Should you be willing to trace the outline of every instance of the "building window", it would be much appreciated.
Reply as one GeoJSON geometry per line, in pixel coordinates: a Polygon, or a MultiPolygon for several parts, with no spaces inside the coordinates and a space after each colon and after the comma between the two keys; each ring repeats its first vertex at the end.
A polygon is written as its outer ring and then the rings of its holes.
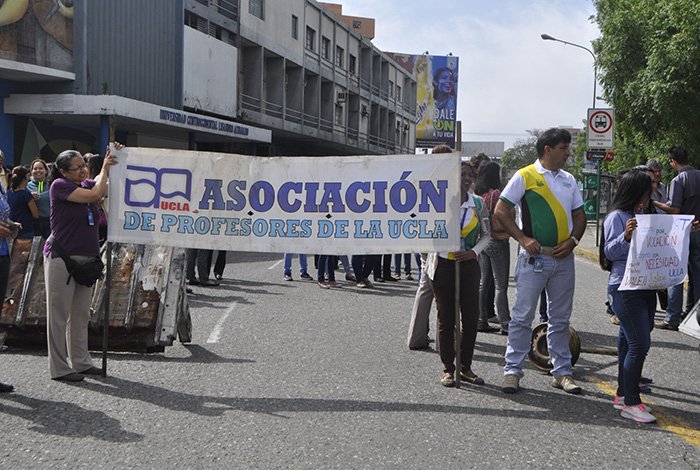
{"type": "Polygon", "coordinates": [[[321,49],[321,54],[323,58],[330,61],[331,60],[330,49],[330,39],[329,39],[324,36],[322,36],[321,49]]]}
{"type": "Polygon", "coordinates": [[[397,85],[396,88],[396,99],[397,101],[401,101],[401,93],[402,91],[401,86],[397,85]]]}
{"type": "Polygon", "coordinates": [[[348,67],[350,74],[355,75],[356,73],[356,58],[354,55],[350,54],[349,55],[348,67]]]}
{"type": "Polygon", "coordinates": [[[258,17],[259,19],[264,20],[264,0],[249,0],[249,13],[254,16],[258,17]]]}
{"type": "Polygon", "coordinates": [[[344,123],[344,109],[342,105],[336,103],[335,108],[335,124],[338,125],[343,125],[344,123]]]}
{"type": "Polygon", "coordinates": [[[305,44],[306,49],[313,51],[315,50],[315,30],[308,26],[306,27],[305,44]]]}
{"type": "Polygon", "coordinates": [[[335,61],[336,65],[340,68],[344,68],[344,50],[341,46],[336,46],[336,52],[335,61]]]}
{"type": "Polygon", "coordinates": [[[388,93],[389,97],[393,97],[394,93],[394,82],[390,80],[389,79],[388,89],[388,93]]]}
{"type": "Polygon", "coordinates": [[[291,33],[292,37],[296,40],[298,40],[298,17],[294,15],[292,15],[291,29],[291,33]]]}
{"type": "Polygon", "coordinates": [[[352,25],[352,26],[354,29],[358,29],[362,28],[362,21],[358,20],[353,20],[352,25]]]}

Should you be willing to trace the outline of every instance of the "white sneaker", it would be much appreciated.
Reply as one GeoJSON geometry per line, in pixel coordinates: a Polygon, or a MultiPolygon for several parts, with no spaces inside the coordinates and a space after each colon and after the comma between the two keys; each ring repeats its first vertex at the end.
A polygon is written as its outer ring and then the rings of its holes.
{"type": "Polygon", "coordinates": [[[626,406],[622,407],[621,416],[625,418],[631,419],[637,422],[644,423],[651,423],[656,421],[656,419],[651,413],[646,410],[646,405],[640,403],[639,405],[626,406]]]}
{"type": "MultiPolygon", "coordinates": [[[[622,410],[625,405],[624,402],[624,397],[622,396],[615,396],[614,403],[613,408],[614,406],[614,409],[622,410]]],[[[653,412],[652,407],[646,404],[642,403],[641,404],[649,414],[653,412]]]]}

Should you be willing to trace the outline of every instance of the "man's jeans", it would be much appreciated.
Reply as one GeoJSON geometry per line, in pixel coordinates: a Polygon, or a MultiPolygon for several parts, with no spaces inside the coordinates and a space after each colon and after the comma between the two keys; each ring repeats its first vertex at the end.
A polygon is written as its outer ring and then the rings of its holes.
{"type": "MultiPolygon", "coordinates": [[[[290,253],[284,253],[284,274],[288,274],[291,275],[292,257],[293,259],[294,254],[290,253]]],[[[308,267],[307,262],[307,254],[299,254],[300,274],[308,273],[307,272],[308,267]]]]}
{"type": "Polygon", "coordinates": [[[530,349],[533,323],[536,308],[542,289],[546,289],[549,307],[549,318],[547,334],[547,342],[553,366],[552,375],[557,376],[571,375],[571,355],[569,347],[570,334],[569,328],[575,281],[574,254],[570,253],[567,257],[557,260],[551,256],[541,255],[542,263],[542,272],[534,273],[534,263],[529,262],[532,257],[522,249],[516,261],[515,277],[516,285],[516,298],[511,313],[504,371],[505,375],[523,376],[522,364],[530,349]]]}

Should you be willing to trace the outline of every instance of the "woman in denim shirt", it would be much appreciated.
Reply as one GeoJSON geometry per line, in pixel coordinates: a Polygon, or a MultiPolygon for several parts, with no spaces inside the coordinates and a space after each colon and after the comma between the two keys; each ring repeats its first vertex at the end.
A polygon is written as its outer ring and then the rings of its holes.
{"type": "Polygon", "coordinates": [[[641,402],[639,385],[644,362],[650,346],[650,337],[656,305],[656,292],[652,290],[618,291],[625,272],[632,234],[638,225],[634,214],[643,213],[649,203],[652,187],[651,178],[644,171],[633,169],[623,176],[611,207],[611,211],[605,219],[603,231],[604,237],[603,254],[611,263],[608,285],[608,294],[611,307],[620,321],[618,341],[618,384],[614,405],[615,409],[620,409],[623,417],[643,423],[650,423],[656,421],[649,406],[641,402]]]}

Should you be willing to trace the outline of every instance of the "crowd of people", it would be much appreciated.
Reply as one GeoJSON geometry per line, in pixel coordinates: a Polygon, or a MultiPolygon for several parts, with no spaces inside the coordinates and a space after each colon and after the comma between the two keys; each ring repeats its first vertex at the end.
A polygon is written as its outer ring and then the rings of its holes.
{"type": "MultiPolygon", "coordinates": [[[[118,162],[108,148],[104,157],[67,150],[57,156],[55,162],[49,164],[38,158],[27,166],[18,166],[9,171],[4,169],[0,177],[0,293],[3,299],[8,287],[12,239],[31,239],[39,235],[46,239],[43,251],[46,292],[48,358],[50,377],[55,380],[70,382],[82,381],[86,375],[102,374],[102,370],[94,366],[88,350],[88,329],[92,292],[91,286],[83,284],[76,277],[75,267],[91,260],[99,259],[100,244],[106,239],[106,219],[104,201],[107,195],[109,168],[118,162]]],[[[10,392],[14,389],[12,385],[0,382],[0,392],[10,392]]],[[[4,162],[4,155],[0,150],[0,167],[4,162]]],[[[121,144],[115,143],[116,148],[122,148],[121,144]]]]}
{"type": "MultiPolygon", "coordinates": [[[[506,337],[502,392],[517,393],[524,374],[523,363],[530,349],[533,322],[539,301],[541,321],[547,321],[547,344],[552,366],[552,386],[574,395],[583,391],[573,378],[569,331],[575,282],[574,250],[587,228],[582,198],[574,177],[564,169],[570,153],[571,136],[567,130],[552,128],[542,133],[536,142],[537,161],[518,170],[503,187],[500,166],[483,154],[461,165],[460,250],[454,252],[394,255],[389,255],[315,256],[316,277],[309,273],[307,255],[299,254],[299,278],[316,282],[321,289],[340,287],[334,272],[341,264],[347,280],[359,288],[370,288],[373,282],[395,282],[401,279],[401,260],[405,279],[412,282],[412,257],[418,264],[418,285],[411,314],[407,343],[409,350],[429,349],[429,314],[434,298],[437,308],[437,345],[442,366],[441,385],[454,387],[456,374],[467,383],[482,385],[485,381],[471,369],[477,332],[498,333],[506,337]],[[515,303],[509,307],[510,237],[520,245],[514,265],[515,303]],[[457,331],[454,314],[458,298],[462,330],[457,331]],[[460,336],[458,359],[454,336],[460,336]],[[459,275],[459,290],[456,294],[455,277],[459,275]]],[[[93,366],[87,346],[91,288],[76,281],[71,265],[99,256],[100,243],[106,239],[106,217],[104,207],[110,167],[117,163],[108,150],[104,158],[71,150],[61,153],[51,165],[39,159],[0,173],[0,294],[7,289],[12,239],[29,239],[39,235],[47,239],[44,249],[49,371],[53,380],[76,382],[102,371],[93,366]]],[[[620,290],[632,237],[637,225],[635,215],[649,213],[690,214],[696,217],[690,239],[688,305],[692,307],[700,296],[700,186],[700,172],[690,165],[686,150],[674,145],[667,154],[671,165],[678,173],[667,190],[661,182],[662,165],[657,158],[620,174],[614,199],[603,225],[599,254],[602,268],[610,271],[607,290],[609,312],[618,328],[618,385],[613,405],[625,417],[643,423],[655,422],[651,409],[639,398],[652,381],[641,374],[654,327],[676,331],[683,315],[683,285],[673,286],[667,292],[620,290]],[[655,325],[657,295],[666,314],[665,321],[655,325]]],[[[218,286],[226,263],[226,251],[218,252],[214,265],[214,279],[210,279],[214,251],[202,249],[187,250],[186,277],[189,285],[218,286]]],[[[283,280],[293,281],[293,253],[284,254],[283,280]]],[[[448,153],[452,150],[444,145],[435,147],[432,153],[448,153]]],[[[13,386],[0,382],[0,392],[13,391],[13,386]]]]}
{"type": "MultiPolygon", "coordinates": [[[[499,164],[482,154],[462,164],[461,251],[449,253],[415,254],[419,269],[418,284],[411,314],[407,343],[410,350],[430,349],[429,315],[434,298],[437,306],[437,347],[443,367],[440,383],[447,387],[454,386],[456,372],[464,382],[479,385],[485,382],[471,367],[477,332],[497,333],[507,337],[503,383],[501,388],[504,393],[517,393],[524,374],[523,363],[530,349],[533,323],[538,305],[540,321],[547,323],[547,343],[552,365],[552,386],[573,395],[583,392],[573,377],[569,329],[575,282],[574,250],[585,232],[586,222],[580,190],[574,177],[564,169],[570,154],[571,136],[567,130],[553,128],[542,133],[536,144],[538,159],[532,164],[518,170],[503,187],[499,164]],[[518,254],[514,264],[515,300],[511,310],[508,299],[508,284],[510,277],[510,237],[519,244],[518,254]],[[459,270],[461,332],[455,326],[455,270],[459,270]],[[460,340],[459,372],[456,364],[455,337],[458,332],[460,340]],[[519,207],[520,220],[515,219],[519,207]]],[[[600,256],[609,261],[608,305],[614,324],[619,325],[618,344],[619,362],[618,385],[613,405],[626,418],[645,423],[655,422],[651,408],[640,401],[640,393],[648,392],[652,380],[642,375],[642,369],[649,346],[658,294],[667,318],[655,326],[676,331],[682,314],[683,285],[675,286],[667,291],[618,291],[625,268],[630,238],[636,226],[635,213],[674,213],[693,214],[700,219],[700,172],[689,165],[687,154],[680,146],[669,149],[670,164],[680,174],[672,181],[669,192],[661,182],[662,165],[656,158],[621,174],[609,213],[604,222],[600,256]]],[[[368,278],[373,272],[375,281],[399,279],[401,254],[395,257],[394,276],[391,275],[390,256],[361,256],[353,256],[354,283],[361,288],[371,286],[368,278]]],[[[692,231],[690,247],[688,309],[698,300],[694,293],[700,290],[700,240],[700,232],[692,231]]],[[[332,274],[336,261],[334,256],[322,256],[318,265],[318,285],[325,288],[338,286],[332,274]]],[[[305,255],[300,254],[300,277],[312,280],[305,255]]],[[[284,280],[292,281],[291,253],[285,256],[284,280]]],[[[436,146],[432,153],[452,152],[448,146],[436,146]]],[[[403,257],[404,261],[412,259],[410,254],[403,257]]]]}

